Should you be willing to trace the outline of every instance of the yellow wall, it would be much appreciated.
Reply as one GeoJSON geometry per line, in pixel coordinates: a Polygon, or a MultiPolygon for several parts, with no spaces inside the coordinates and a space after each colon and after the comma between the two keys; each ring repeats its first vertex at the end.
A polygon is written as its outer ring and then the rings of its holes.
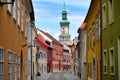
{"type": "MultiPolygon", "coordinates": [[[[97,58],[96,59],[96,64],[97,62],[96,67],[97,69],[96,70],[97,80],[100,80],[100,38],[96,44],[95,42],[95,45],[90,48],[88,48],[88,46],[90,45],[89,40],[91,40],[87,37],[87,49],[88,49],[87,52],[87,60],[89,64],[88,69],[90,71],[86,72],[88,73],[88,77],[92,79],[93,79],[92,73],[93,69],[92,70],[93,61],[93,57],[97,58]],[[90,65],[91,63],[91,67],[90,65]]],[[[87,22],[87,35],[88,37],[88,33],[89,35],[91,30],[92,30],[93,26],[92,27],[93,22],[96,22],[96,16],[97,16],[100,9],[100,0],[92,0],[91,3],[89,10],[85,19],[86,24],[87,22]]]]}
{"type": "MultiPolygon", "coordinates": [[[[22,34],[21,29],[21,25],[19,28],[17,24],[17,18],[15,22],[13,19],[13,13],[10,16],[8,13],[6,9],[6,5],[2,5],[4,6],[0,6],[0,47],[4,48],[3,49],[4,55],[4,80],[7,80],[8,76],[8,55],[7,53],[9,49],[12,53],[12,80],[14,79],[14,55],[13,53],[16,52],[18,57],[18,55],[21,55],[21,71],[20,69],[21,73],[20,80],[25,80],[29,79],[27,78],[27,74],[25,78],[24,75],[24,60],[26,60],[26,64],[27,64],[26,67],[28,67],[28,61],[27,63],[28,58],[28,48],[26,43],[27,43],[24,32],[22,34]],[[26,46],[24,47],[21,46],[23,45],[26,44],[26,46]],[[21,54],[22,52],[22,56],[21,54]]],[[[28,72],[26,69],[26,73],[28,72]]],[[[2,0],[4,1],[6,0],[2,0]]],[[[13,8],[12,6],[11,8],[13,8]]],[[[14,11],[10,11],[12,12],[14,11]]]]}

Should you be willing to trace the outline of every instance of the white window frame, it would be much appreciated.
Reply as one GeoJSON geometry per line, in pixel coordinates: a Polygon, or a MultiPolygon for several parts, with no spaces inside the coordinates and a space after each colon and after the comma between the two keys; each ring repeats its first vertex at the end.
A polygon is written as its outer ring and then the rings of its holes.
{"type": "MultiPolygon", "coordinates": [[[[26,39],[28,35],[28,30],[29,24],[29,20],[30,19],[26,18],[26,24],[25,31],[25,35],[26,39]]],[[[27,13],[26,14],[27,16],[27,13]]]]}
{"type": "Polygon", "coordinates": [[[110,0],[109,0],[108,0],[108,10],[109,20],[109,24],[112,24],[114,21],[114,0],[111,0],[112,2],[111,4],[110,0]]]}
{"type": "Polygon", "coordinates": [[[26,71],[27,67],[26,58],[24,60],[24,74],[25,78],[27,74],[27,69],[26,71]]]}
{"type": "MultiPolygon", "coordinates": [[[[12,10],[11,8],[11,4],[7,4],[7,10],[10,15],[12,10]]],[[[6,0],[6,2],[11,2],[11,0],[6,0]]]]}
{"type": "Polygon", "coordinates": [[[17,55],[15,51],[14,53],[14,80],[17,80],[17,63],[18,65],[17,60],[17,55]]]}
{"type": "Polygon", "coordinates": [[[19,28],[20,26],[20,0],[17,0],[17,14],[18,22],[17,20],[18,23],[19,28]]]}
{"type": "Polygon", "coordinates": [[[13,7],[13,18],[16,22],[16,2],[15,0],[13,7]]]}
{"type": "Polygon", "coordinates": [[[22,8],[21,20],[21,31],[24,32],[24,10],[22,8]]]}
{"type": "Polygon", "coordinates": [[[2,76],[2,78],[0,77],[1,80],[4,80],[4,54],[3,49],[4,48],[0,47],[0,52],[3,52],[1,53],[0,54],[1,55],[2,54],[1,58],[2,57],[0,60],[0,65],[1,63],[0,69],[1,69],[0,72],[0,76],[2,76]],[[2,67],[3,68],[1,68],[1,67],[2,67]]]}
{"type": "Polygon", "coordinates": [[[18,61],[18,70],[17,68],[18,72],[18,80],[20,80],[20,68],[21,64],[20,63],[21,59],[20,61],[21,57],[20,55],[17,57],[18,61]]]}
{"type": "Polygon", "coordinates": [[[8,50],[8,80],[12,80],[12,51],[10,50],[8,50]]]}
{"type": "Polygon", "coordinates": [[[110,60],[109,59],[110,63],[110,75],[115,75],[115,53],[114,47],[110,47],[112,48],[109,48],[109,58],[110,60]],[[113,65],[114,71],[114,72],[111,72],[111,68],[113,65]],[[113,57],[111,55],[111,50],[113,50],[113,57]],[[113,58],[113,62],[111,59],[113,58]]]}
{"type": "Polygon", "coordinates": [[[103,52],[103,70],[104,74],[108,74],[108,56],[107,49],[104,49],[103,52]],[[104,70],[104,66],[106,66],[106,73],[104,70]],[[106,52],[106,56],[104,55],[106,52]]]}
{"type": "Polygon", "coordinates": [[[106,4],[105,2],[102,6],[102,28],[105,29],[107,25],[106,24],[106,18],[107,20],[106,11],[106,4]]]}

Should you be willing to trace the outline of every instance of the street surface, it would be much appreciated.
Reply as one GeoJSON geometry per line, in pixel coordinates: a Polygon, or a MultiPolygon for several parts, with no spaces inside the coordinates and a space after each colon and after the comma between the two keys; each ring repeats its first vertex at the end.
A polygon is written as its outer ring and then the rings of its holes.
{"type": "Polygon", "coordinates": [[[74,75],[69,72],[64,72],[60,71],[62,72],[56,72],[48,74],[44,74],[40,76],[42,77],[37,78],[37,80],[81,80],[76,76],[74,75]]]}

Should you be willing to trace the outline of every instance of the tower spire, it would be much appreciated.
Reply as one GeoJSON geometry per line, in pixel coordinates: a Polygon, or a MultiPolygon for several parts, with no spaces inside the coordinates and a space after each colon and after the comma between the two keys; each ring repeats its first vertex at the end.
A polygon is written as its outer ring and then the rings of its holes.
{"type": "Polygon", "coordinates": [[[65,0],[64,0],[63,7],[64,5],[64,10],[65,8],[65,0]]]}

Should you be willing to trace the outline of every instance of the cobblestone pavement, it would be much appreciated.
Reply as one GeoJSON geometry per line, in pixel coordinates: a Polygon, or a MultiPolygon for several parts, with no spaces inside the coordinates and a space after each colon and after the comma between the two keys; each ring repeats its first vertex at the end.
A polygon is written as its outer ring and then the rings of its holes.
{"type": "Polygon", "coordinates": [[[81,80],[76,76],[74,75],[69,72],[65,72],[61,71],[62,72],[56,72],[48,74],[46,74],[40,75],[42,76],[37,79],[38,80],[81,80]]]}
{"type": "Polygon", "coordinates": [[[80,80],[78,77],[69,72],[56,72],[52,74],[51,74],[47,80],[80,80]]]}

